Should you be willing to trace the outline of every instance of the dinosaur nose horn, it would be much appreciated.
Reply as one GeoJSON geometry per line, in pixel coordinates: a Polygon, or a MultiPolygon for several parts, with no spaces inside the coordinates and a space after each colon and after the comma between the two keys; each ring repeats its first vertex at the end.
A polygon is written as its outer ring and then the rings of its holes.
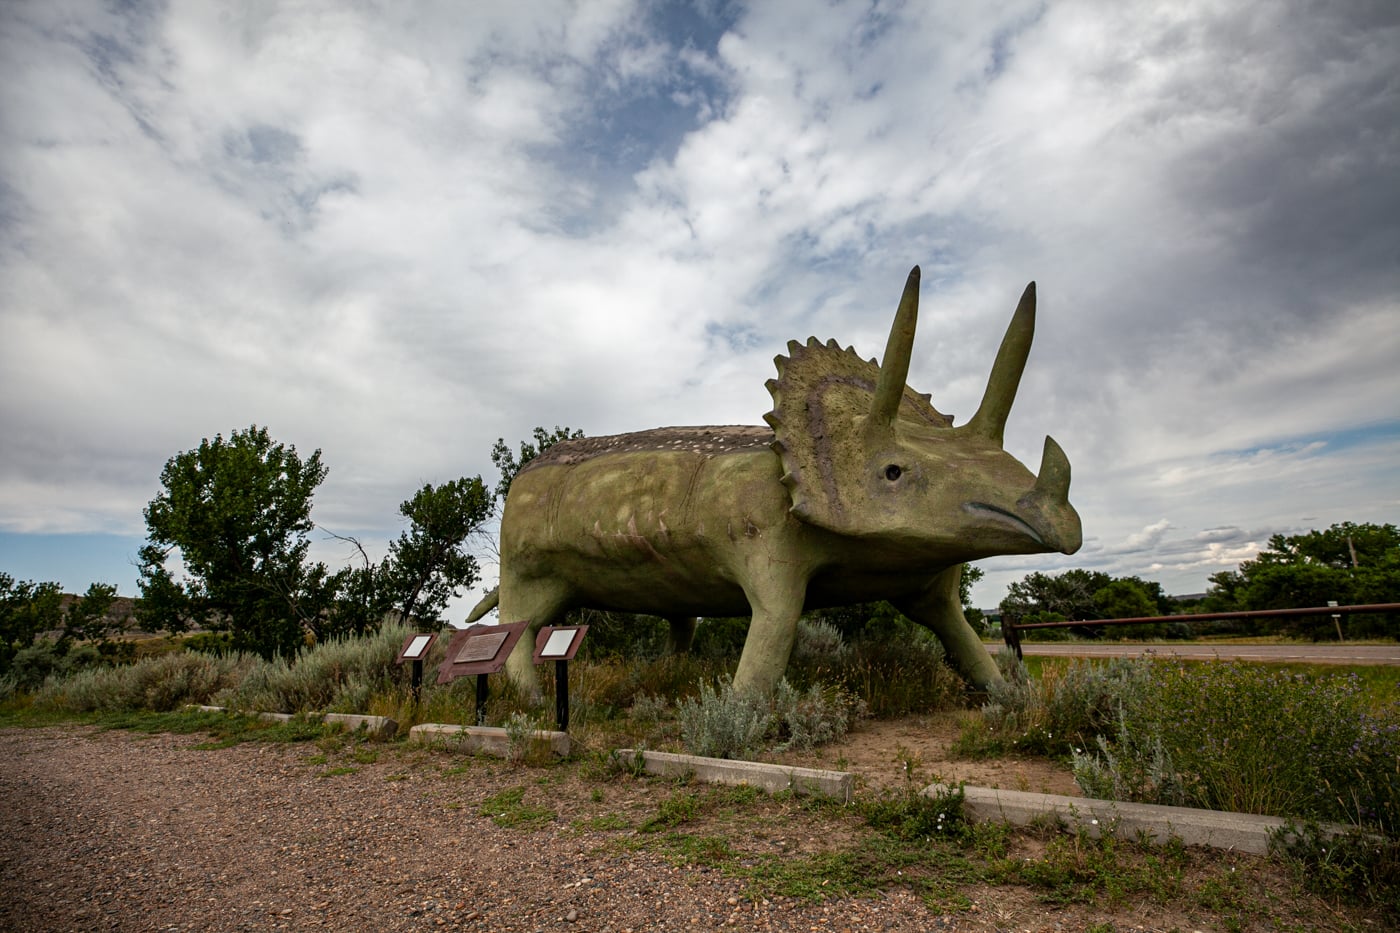
{"type": "Polygon", "coordinates": [[[1000,447],[1003,443],[1004,429],[1030,350],[1034,334],[1036,303],[1036,286],[1032,281],[1026,288],[1001,344],[981,403],[976,413],[964,428],[968,432],[981,435],[996,442],[1000,447]]]}
{"type": "Polygon", "coordinates": [[[1035,485],[1034,496],[1042,501],[1049,502],[1067,502],[1071,475],[1070,463],[1059,444],[1051,437],[1046,436],[1040,468],[1035,485]]]}
{"type": "Polygon", "coordinates": [[[875,392],[868,423],[886,429],[894,424],[905,388],[911,358],[917,319],[921,270],[916,265],[909,274],[881,363],[879,380],[875,392]]]}

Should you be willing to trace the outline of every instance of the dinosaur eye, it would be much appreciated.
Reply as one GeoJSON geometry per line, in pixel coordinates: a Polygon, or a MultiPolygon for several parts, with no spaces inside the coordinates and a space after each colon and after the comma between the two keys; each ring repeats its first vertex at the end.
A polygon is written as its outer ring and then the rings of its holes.
{"type": "Polygon", "coordinates": [[[898,480],[902,474],[901,468],[898,465],[893,464],[886,466],[885,473],[885,477],[892,482],[898,480]]]}

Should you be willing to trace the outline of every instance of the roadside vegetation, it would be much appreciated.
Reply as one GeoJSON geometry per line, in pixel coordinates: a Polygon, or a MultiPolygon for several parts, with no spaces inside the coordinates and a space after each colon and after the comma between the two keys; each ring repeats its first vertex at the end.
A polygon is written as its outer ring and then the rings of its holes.
{"type": "MultiPolygon", "coordinates": [[[[802,620],[785,679],[770,699],[737,694],[729,680],[748,628],[745,619],[704,619],[688,654],[669,653],[670,624],[660,619],[581,611],[573,620],[591,626],[582,651],[570,667],[570,730],[584,759],[624,745],[751,759],[836,742],[862,720],[962,709],[965,726],[954,751],[966,757],[1040,755],[1068,763],[1085,794],[1116,799],[1274,814],[1296,822],[1278,846],[1328,898],[1360,898],[1400,918],[1400,688],[1386,675],[1156,660],[1026,665],[1002,654],[1004,683],[983,696],[972,693],[946,663],[936,638],[881,602],[814,614],[802,620]],[[1323,824],[1341,824],[1348,832],[1334,839],[1323,824]]],[[[309,714],[338,711],[390,716],[404,729],[421,722],[473,724],[477,718],[475,677],[409,690],[409,667],[394,662],[401,643],[413,632],[439,630],[448,598],[479,575],[466,544],[494,514],[516,471],[550,445],[581,432],[539,429],[515,454],[501,440],[492,453],[503,479],[490,491],[477,476],[423,488],[400,507],[409,527],[377,564],[350,538],[361,560],[339,571],[305,561],[312,491],[326,475],[317,452],[305,460],[255,426],[171,458],[146,516],[151,541],[142,551],[142,595],[134,617],[165,637],[132,642],[112,587],[96,584],[81,598],[0,573],[0,725],[46,723],[67,718],[114,727],[209,731],[213,742],[330,740],[309,714]],[[249,715],[260,711],[307,715],[278,727],[249,715]],[[224,707],[235,715],[184,712],[191,704],[224,707]]],[[[1046,885],[1056,898],[1103,897],[1122,889],[1175,897],[1180,854],[1052,834],[1029,867],[1010,857],[1006,831],[962,824],[958,790],[930,797],[919,792],[912,784],[900,794],[865,794],[856,808],[871,830],[857,849],[813,860],[807,880],[786,860],[779,875],[718,839],[678,831],[726,797],[684,791],[638,833],[683,859],[707,861],[750,876],[756,893],[800,895],[818,876],[830,890],[860,893],[882,876],[936,899],[953,896],[953,881],[1046,885]]],[[[1173,601],[1153,582],[1081,570],[1032,575],[1011,587],[1001,613],[1018,621],[1102,618],[1344,602],[1393,601],[1400,588],[1400,533],[1393,525],[1344,525],[1273,541],[1257,559],[1212,579],[1212,591],[1195,608],[1173,601]]],[[[520,737],[554,722],[494,677],[484,719],[520,737]]],[[[1335,623],[1326,619],[1251,622],[1225,634],[1330,638],[1335,623]]],[[[1349,618],[1350,633],[1394,635],[1397,618],[1349,618]]],[[[1118,634],[1159,637],[1212,630],[1170,623],[1118,634]]],[[[968,590],[981,571],[967,567],[962,597],[970,621],[980,624],[968,590]]],[[[444,638],[424,663],[430,673],[443,660],[444,638]]],[[[555,669],[541,670],[545,695],[553,694],[555,669]]]]}
{"type": "MultiPolygon", "coordinates": [[[[787,680],[770,702],[736,696],[727,680],[738,650],[725,647],[721,623],[688,655],[664,654],[660,638],[646,654],[605,651],[570,663],[571,729],[584,771],[606,770],[606,750],[627,745],[753,758],[836,740],[875,708],[885,717],[961,708],[966,726],[955,750],[966,757],[1038,755],[1070,762],[1086,795],[1273,813],[1296,820],[1295,832],[1279,839],[1279,851],[1299,867],[1297,879],[1326,897],[1369,904],[1400,918],[1400,857],[1395,844],[1400,802],[1400,722],[1392,679],[1212,662],[1132,661],[1041,663],[1038,677],[1006,655],[1001,658],[1007,685],[983,697],[972,696],[941,659],[937,642],[910,627],[898,651],[886,639],[846,641],[831,625],[805,621],[787,680]],[[1352,831],[1336,840],[1320,831],[1323,823],[1342,823],[1352,831]]],[[[963,823],[958,788],[924,797],[917,762],[910,762],[908,788],[860,793],[853,812],[834,808],[831,819],[864,821],[856,848],[797,859],[755,859],[704,825],[728,792],[682,789],[629,841],[747,878],[758,897],[861,893],[900,883],[943,905],[955,905],[968,884],[1016,884],[1032,887],[1048,900],[1099,903],[1125,898],[1226,897],[1226,889],[1192,887],[1186,880],[1199,859],[1129,841],[1043,831],[1031,861],[1009,855],[1024,846],[1009,830],[963,823]]],[[[393,716],[405,727],[418,722],[472,723],[475,719],[475,678],[425,686],[417,703],[395,655],[412,628],[389,623],[372,635],[339,639],[305,649],[293,660],[186,647],[128,664],[50,676],[37,691],[9,691],[0,709],[0,724],[43,724],[66,718],[111,727],[206,732],[213,744],[268,740],[334,743],[331,732],[308,718],[270,725],[247,713],[343,711],[393,716]],[[180,712],[188,703],[224,706],[236,715],[180,712]]],[[[521,731],[553,727],[551,710],[531,709],[495,677],[486,722],[521,731]]],[[[1231,910],[1249,912],[1249,898],[1236,890],[1231,910]]]]}

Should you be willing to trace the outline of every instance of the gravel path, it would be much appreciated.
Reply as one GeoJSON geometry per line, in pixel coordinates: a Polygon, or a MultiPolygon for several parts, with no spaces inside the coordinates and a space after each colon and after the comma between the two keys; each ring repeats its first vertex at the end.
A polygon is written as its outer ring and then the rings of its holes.
{"type": "Polygon", "coordinates": [[[571,824],[570,812],[652,809],[669,791],[644,782],[551,781],[552,770],[512,769],[509,765],[386,746],[351,774],[334,774],[342,759],[322,763],[314,746],[250,744],[211,750],[195,749],[201,737],[103,732],[77,727],[0,730],[0,930],[361,930],[624,931],[732,928],[782,930],[878,930],[981,929],[975,915],[941,916],[904,891],[877,898],[750,903],[740,882],[703,869],[676,868],[658,855],[609,844],[627,831],[588,831],[571,824]],[[480,814],[481,803],[494,792],[522,784],[561,815],[538,830],[502,829],[480,814]]]}
{"type": "MultiPolygon", "coordinates": [[[[970,907],[944,912],[897,886],[873,897],[749,899],[742,881],[716,870],[668,862],[660,845],[639,846],[638,827],[679,791],[674,784],[619,776],[604,781],[579,766],[534,768],[406,746],[327,740],[319,744],[243,744],[228,748],[200,748],[205,736],[149,735],[71,726],[0,730],[0,931],[472,930],[611,933],[725,929],[791,931],[1078,931],[1104,920],[1115,933],[1137,930],[1273,929],[1278,915],[1212,917],[1200,904],[1121,903],[1108,910],[1085,905],[1047,906],[1023,887],[959,887],[970,907]],[[513,792],[541,818],[525,825],[497,826],[502,792],[513,792]]],[[[744,805],[743,820],[719,812],[685,825],[692,837],[720,836],[747,857],[843,852],[858,818],[806,811],[790,800],[764,798],[744,805]]],[[[1355,929],[1345,918],[1313,902],[1299,915],[1287,891],[1252,895],[1283,907],[1291,929],[1355,929]]],[[[1226,878],[1271,872],[1262,861],[1211,858],[1204,869],[1226,878]]]]}

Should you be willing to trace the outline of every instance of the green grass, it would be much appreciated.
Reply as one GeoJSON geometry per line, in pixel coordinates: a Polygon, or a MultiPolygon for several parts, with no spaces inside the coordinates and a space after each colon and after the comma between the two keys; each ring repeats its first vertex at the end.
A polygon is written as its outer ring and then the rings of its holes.
{"type": "MultiPolygon", "coordinates": [[[[1363,692],[1371,706],[1380,707],[1400,703],[1400,666],[1386,665],[1353,665],[1331,664],[1248,662],[1240,661],[1235,663],[1286,673],[1303,674],[1312,677],[1324,677],[1338,675],[1354,675],[1359,679],[1363,692]]],[[[1075,659],[1071,658],[1027,655],[1023,661],[1031,676],[1037,680],[1063,672],[1075,659]]],[[[1212,660],[1172,659],[1174,663],[1180,663],[1187,666],[1220,663],[1212,660]]],[[[1190,643],[1176,642],[1171,644],[1181,645],[1190,643]]],[[[1170,652],[1163,652],[1164,656],[1170,657],[1170,652]]],[[[1279,643],[1275,640],[1260,643],[1279,643]]]]}
{"type": "Polygon", "coordinates": [[[504,790],[487,798],[482,804],[479,811],[481,816],[490,818],[498,827],[511,829],[535,829],[555,820],[558,816],[553,810],[542,806],[526,803],[523,799],[527,789],[523,786],[504,790]]]}
{"type": "Polygon", "coordinates": [[[655,851],[677,865],[708,868],[742,881],[749,899],[784,897],[807,899],[875,895],[895,889],[909,889],[936,909],[969,909],[968,886],[1007,885],[1029,886],[1047,904],[1081,903],[1115,905],[1144,899],[1164,904],[1192,891],[1182,877],[1190,857],[1180,845],[1158,848],[1115,839],[1047,832],[1043,856],[1014,858],[1007,853],[1014,834],[1005,825],[969,825],[961,819],[961,792],[951,792],[932,798],[905,791],[859,796],[850,807],[822,800],[776,800],[760,794],[749,797],[718,789],[695,791],[681,789],[664,798],[636,833],[615,840],[613,845],[628,851],[655,851]],[[796,806],[805,818],[842,834],[841,846],[814,852],[758,851],[743,840],[766,840],[791,828],[796,806]]]}

